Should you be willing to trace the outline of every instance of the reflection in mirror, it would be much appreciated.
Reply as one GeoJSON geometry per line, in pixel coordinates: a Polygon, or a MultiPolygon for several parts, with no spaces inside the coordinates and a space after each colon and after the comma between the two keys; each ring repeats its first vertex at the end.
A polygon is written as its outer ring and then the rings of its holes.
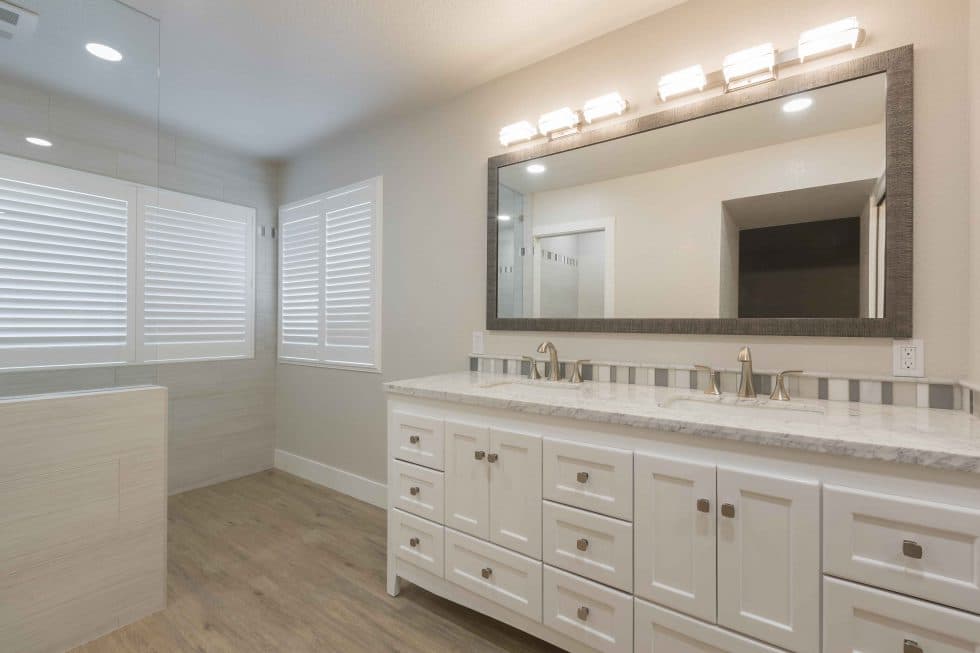
{"type": "Polygon", "coordinates": [[[878,74],[500,168],[498,195],[498,317],[585,318],[653,318],[884,317],[885,264],[885,74],[878,74]]]}

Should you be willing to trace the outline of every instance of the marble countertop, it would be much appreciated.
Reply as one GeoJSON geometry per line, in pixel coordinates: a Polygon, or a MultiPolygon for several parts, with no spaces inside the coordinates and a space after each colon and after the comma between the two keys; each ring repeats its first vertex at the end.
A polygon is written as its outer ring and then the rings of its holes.
{"type": "Polygon", "coordinates": [[[821,453],[925,466],[980,474],[980,420],[962,411],[805,399],[774,403],[763,396],[754,400],[738,400],[732,395],[713,397],[696,391],[673,388],[590,382],[574,385],[564,382],[533,381],[517,376],[472,372],[463,372],[385,383],[387,393],[601,423],[609,423],[724,440],[738,441],[821,453]]]}

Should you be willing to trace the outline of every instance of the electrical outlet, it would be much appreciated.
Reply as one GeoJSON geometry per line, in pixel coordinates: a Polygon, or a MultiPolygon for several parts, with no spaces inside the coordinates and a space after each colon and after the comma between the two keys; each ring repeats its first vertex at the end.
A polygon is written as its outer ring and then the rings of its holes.
{"type": "Polygon", "coordinates": [[[477,354],[481,354],[485,353],[484,331],[474,331],[472,334],[472,349],[471,353],[477,354]]]}
{"type": "Polygon", "coordinates": [[[924,377],[924,347],[922,339],[911,339],[909,340],[893,340],[893,375],[903,377],[924,377]]]}

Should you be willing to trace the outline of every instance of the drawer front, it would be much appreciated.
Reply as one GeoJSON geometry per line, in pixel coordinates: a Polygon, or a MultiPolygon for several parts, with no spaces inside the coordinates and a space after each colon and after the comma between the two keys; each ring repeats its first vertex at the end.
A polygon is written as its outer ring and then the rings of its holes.
{"type": "Polygon", "coordinates": [[[635,599],[635,653],[784,653],[780,650],[737,634],[639,599],[635,599]]]}
{"type": "Polygon", "coordinates": [[[543,492],[544,498],[630,521],[633,519],[633,455],[630,451],[550,439],[545,439],[543,453],[543,492]]]}
{"type": "Polygon", "coordinates": [[[543,517],[544,561],[548,564],[618,588],[628,592],[632,592],[633,570],[633,527],[631,523],[546,501],[543,505],[543,517]]]}
{"type": "Polygon", "coordinates": [[[824,529],[824,569],[826,573],[980,613],[980,511],[971,509],[827,485],[824,491],[824,523],[834,527],[824,529]]]}
{"type": "Polygon", "coordinates": [[[396,458],[439,470],[444,469],[444,427],[443,420],[395,410],[392,427],[395,431],[393,439],[394,450],[391,454],[396,458]]]}
{"type": "Polygon", "coordinates": [[[444,527],[393,508],[390,512],[388,539],[396,544],[396,558],[442,578],[444,569],[444,527]]]}
{"type": "Polygon", "coordinates": [[[541,622],[541,570],[542,566],[540,562],[446,528],[446,578],[475,594],[499,604],[537,622],[541,622]]]}
{"type": "Polygon", "coordinates": [[[544,570],[544,624],[603,653],[633,653],[633,600],[631,596],[545,565],[544,570]]]}
{"type": "Polygon", "coordinates": [[[396,495],[393,506],[400,509],[439,523],[444,523],[444,477],[442,472],[396,460],[394,464],[394,482],[396,495]]]}
{"type": "Polygon", "coordinates": [[[900,595],[827,577],[824,582],[824,653],[975,653],[980,650],[980,617],[975,615],[900,595]]]}

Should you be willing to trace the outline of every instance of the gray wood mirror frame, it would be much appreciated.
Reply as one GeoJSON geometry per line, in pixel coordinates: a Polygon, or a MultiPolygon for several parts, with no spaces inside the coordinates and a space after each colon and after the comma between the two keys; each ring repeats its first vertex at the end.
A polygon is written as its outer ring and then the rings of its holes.
{"type": "MultiPolygon", "coordinates": [[[[894,49],[658,112],[589,129],[581,133],[532,145],[488,159],[487,268],[487,326],[488,330],[585,332],[867,337],[912,337],[913,256],[913,49],[910,45],[894,49]],[[878,286],[882,300],[877,317],[591,317],[553,317],[499,316],[498,294],[500,187],[502,168],[661,129],[795,95],[876,75],[884,77],[884,175],[878,180],[887,190],[887,230],[882,226],[884,249],[880,259],[883,271],[878,286]]],[[[578,260],[562,255],[561,260],[576,266],[578,260]]],[[[683,270],[673,282],[684,283],[683,270]]]]}

